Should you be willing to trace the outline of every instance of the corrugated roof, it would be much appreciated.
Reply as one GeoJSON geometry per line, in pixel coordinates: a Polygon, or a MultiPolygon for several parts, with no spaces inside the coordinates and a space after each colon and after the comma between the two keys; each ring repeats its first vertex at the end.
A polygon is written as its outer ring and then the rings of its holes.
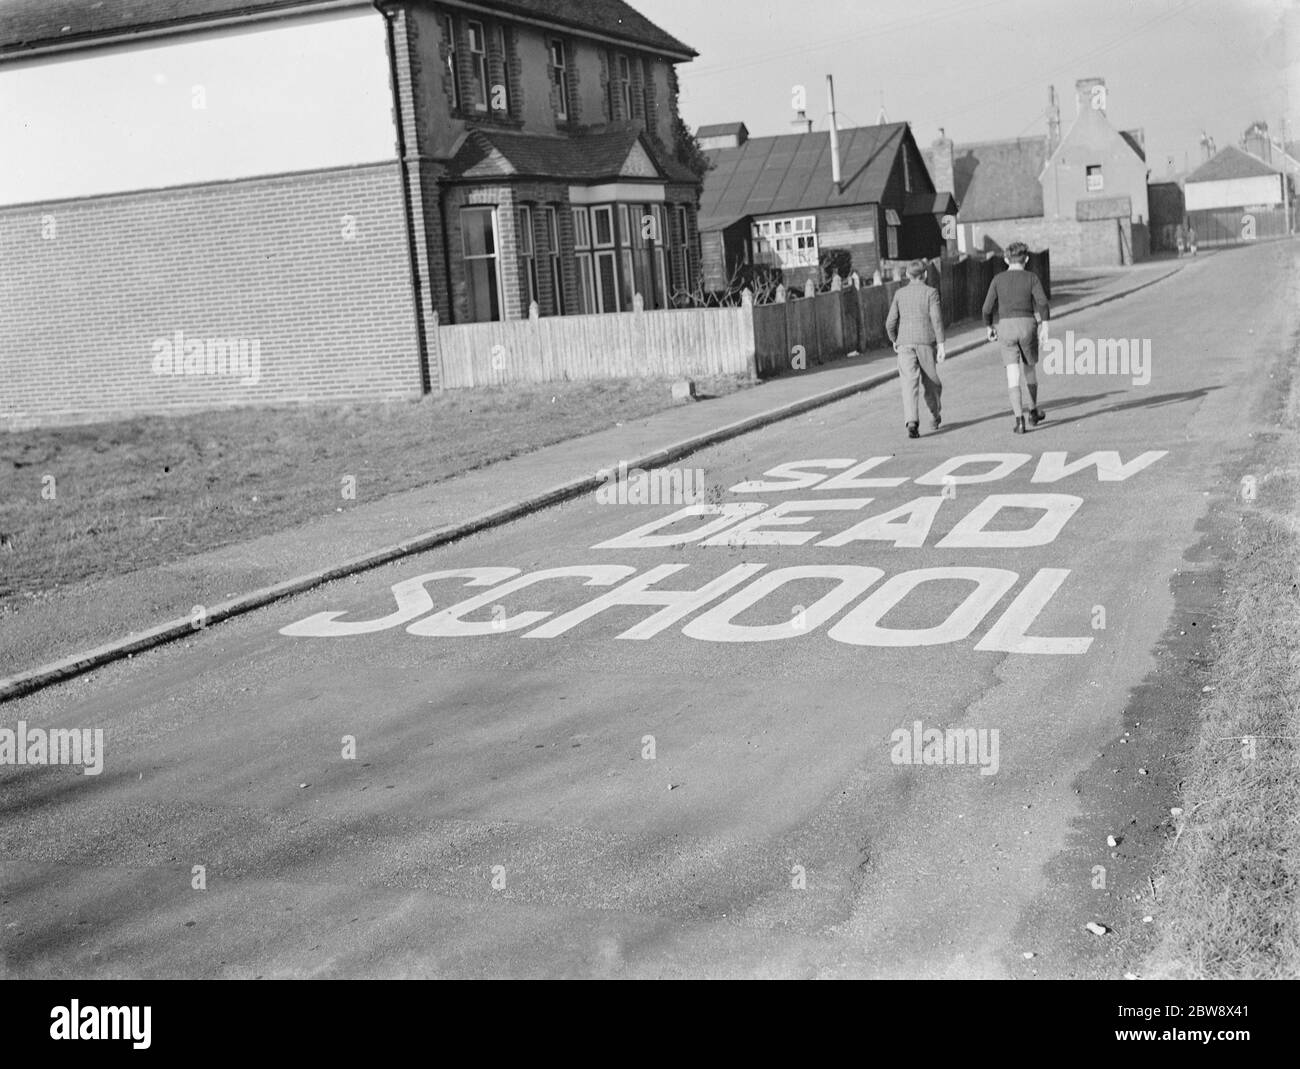
{"type": "MultiPolygon", "coordinates": [[[[328,6],[373,7],[369,0],[0,0],[0,56],[66,42],[89,43],[101,37],[162,29],[177,29],[218,19],[263,15],[281,10],[328,6]]],[[[489,6],[505,16],[512,14],[540,18],[581,31],[586,30],[623,40],[638,46],[684,58],[698,55],[692,49],[654,24],[622,0],[492,0],[478,6],[489,6]]]]}
{"type": "Polygon", "coordinates": [[[718,230],[745,216],[820,209],[881,201],[907,127],[906,122],[838,130],[843,192],[837,192],[833,183],[828,131],[752,138],[739,147],[709,150],[705,154],[713,166],[705,177],[699,217],[701,230],[718,230]]]}
{"type": "Polygon", "coordinates": [[[1228,146],[1221,150],[1213,157],[1195,170],[1187,177],[1186,183],[1217,181],[1238,178],[1244,178],[1279,174],[1279,170],[1269,165],[1262,160],[1233,146],[1228,146]]]}
{"type": "Polygon", "coordinates": [[[666,180],[695,183],[696,176],[677,161],[660,154],[643,134],[640,123],[615,124],[579,135],[542,135],[478,128],[468,135],[449,166],[450,176],[470,179],[508,176],[535,176],[585,182],[617,179],[635,145],[640,144],[666,180]]]}

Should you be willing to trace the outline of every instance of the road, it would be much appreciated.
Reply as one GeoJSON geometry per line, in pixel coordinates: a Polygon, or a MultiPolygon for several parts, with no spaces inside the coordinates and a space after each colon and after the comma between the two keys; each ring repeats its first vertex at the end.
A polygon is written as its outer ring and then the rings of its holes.
{"type": "Polygon", "coordinates": [[[695,516],[649,531],[684,506],[579,501],[306,594],[0,708],[0,726],[103,728],[103,770],[0,765],[0,965],[4,976],[531,976],[1110,976],[1139,954],[1147,937],[1133,903],[1162,839],[1161,815],[1176,801],[1176,748],[1195,724],[1183,702],[1152,700],[1153,679],[1191,682],[1209,627],[1187,579],[1212,587],[1218,562],[1199,525],[1218,494],[1231,493],[1271,386],[1295,245],[1272,244],[1215,255],[1136,295],[1061,321],[1053,336],[1150,342],[1150,375],[1044,375],[1045,423],[1025,437],[1012,436],[1000,360],[992,346],[945,364],[945,422],[940,432],[906,440],[895,383],[732,441],[683,461],[705,491],[695,516]],[[974,744],[925,762],[928,729],[974,744]]]}

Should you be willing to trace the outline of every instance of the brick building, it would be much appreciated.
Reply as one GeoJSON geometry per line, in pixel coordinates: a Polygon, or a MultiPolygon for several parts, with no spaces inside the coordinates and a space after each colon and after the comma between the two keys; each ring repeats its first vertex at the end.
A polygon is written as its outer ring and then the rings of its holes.
{"type": "Polygon", "coordinates": [[[957,202],[956,252],[997,252],[1016,239],[1036,248],[1051,248],[1053,265],[1089,266],[1130,263],[1149,256],[1150,218],[1144,138],[1143,130],[1118,130],[1107,116],[1109,100],[1103,78],[1087,78],[1076,81],[1076,117],[1062,138],[1052,92],[1047,135],[956,145],[942,135],[925,154],[940,189],[951,189],[957,202]],[[945,176],[952,175],[952,185],[944,185],[945,176]]]}
{"type": "Polygon", "coordinates": [[[700,209],[700,235],[704,285],[711,290],[726,287],[742,267],[757,265],[778,269],[786,285],[801,287],[808,278],[821,281],[820,257],[833,250],[847,254],[852,269],[867,277],[887,262],[934,256],[943,249],[942,217],[954,209],[950,193],[938,193],[906,122],[838,130],[841,182],[834,183],[829,131],[812,132],[809,120],[800,133],[750,139],[741,122],[700,129],[714,147],[705,152],[712,166],[706,174],[700,209]]]}
{"type": "Polygon", "coordinates": [[[641,293],[647,307],[662,307],[699,272],[696,216],[700,183],[678,159],[676,66],[696,53],[619,0],[154,0],[109,4],[7,0],[0,11],[0,272],[0,427],[241,404],[410,397],[440,386],[435,324],[525,316],[533,300],[542,316],[623,310],[641,293]]]}

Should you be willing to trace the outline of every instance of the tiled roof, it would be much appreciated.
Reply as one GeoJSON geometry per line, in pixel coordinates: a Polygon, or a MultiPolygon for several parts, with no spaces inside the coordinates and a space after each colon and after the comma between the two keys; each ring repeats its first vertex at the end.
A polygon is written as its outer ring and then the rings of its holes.
{"type": "Polygon", "coordinates": [[[639,143],[664,177],[673,181],[695,183],[696,176],[681,164],[661,153],[644,137],[639,122],[610,125],[581,135],[541,135],[477,128],[469,134],[451,162],[449,169],[451,176],[470,179],[506,176],[546,177],[585,182],[617,179],[634,146],[639,143]]]}
{"type": "Polygon", "coordinates": [[[739,147],[709,150],[705,154],[714,167],[706,174],[699,215],[701,230],[717,230],[745,216],[792,211],[803,211],[881,201],[907,127],[902,123],[838,130],[843,190],[837,193],[833,183],[828,131],[752,138],[739,147]]]}
{"type": "MultiPolygon", "coordinates": [[[[63,42],[83,42],[110,35],[135,33],[162,28],[177,28],[223,18],[237,18],[288,9],[342,3],[359,8],[374,7],[368,0],[135,0],[0,0],[0,56],[63,42]]],[[[512,14],[542,19],[580,31],[587,30],[682,59],[697,55],[692,49],[651,22],[623,0],[492,0],[486,4],[507,17],[512,14]]]]}
{"type": "Polygon", "coordinates": [[[954,149],[954,192],[962,223],[1038,216],[1043,212],[1042,190],[1039,179],[1047,157],[1045,138],[1034,138],[956,145],[954,149]]]}
{"type": "Polygon", "coordinates": [[[1244,178],[1279,174],[1279,170],[1270,166],[1260,159],[1233,146],[1228,146],[1221,150],[1213,157],[1200,166],[1187,177],[1186,183],[1214,181],[1237,178],[1244,178]]]}

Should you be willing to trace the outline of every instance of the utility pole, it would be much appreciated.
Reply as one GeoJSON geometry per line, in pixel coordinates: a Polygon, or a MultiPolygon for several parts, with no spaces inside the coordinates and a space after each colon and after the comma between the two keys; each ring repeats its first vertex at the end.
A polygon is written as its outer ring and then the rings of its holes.
{"type": "Polygon", "coordinates": [[[832,169],[832,176],[837,194],[842,192],[842,183],[837,124],[833,84],[833,75],[827,74],[826,79],[828,98],[829,128],[832,169]]]}
{"type": "Polygon", "coordinates": [[[1291,231],[1290,185],[1288,171],[1288,163],[1286,118],[1284,114],[1280,125],[1282,157],[1282,194],[1284,207],[1285,233],[1289,238],[1291,231]]]}

